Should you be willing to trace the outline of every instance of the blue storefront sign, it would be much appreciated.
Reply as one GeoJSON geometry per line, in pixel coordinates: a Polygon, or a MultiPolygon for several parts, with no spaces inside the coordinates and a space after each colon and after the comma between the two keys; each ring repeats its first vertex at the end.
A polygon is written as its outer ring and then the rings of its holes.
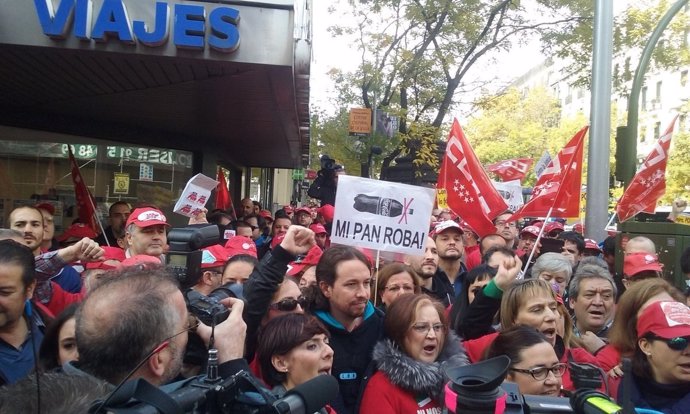
{"type": "Polygon", "coordinates": [[[37,16],[44,34],[55,40],[66,39],[71,31],[74,36],[84,41],[106,42],[113,40],[132,45],[141,44],[151,47],[157,47],[168,43],[172,34],[172,43],[178,48],[197,50],[204,50],[207,44],[212,50],[225,53],[233,53],[240,45],[240,36],[238,26],[240,18],[239,10],[225,6],[217,6],[208,13],[204,6],[191,4],[174,4],[171,11],[171,5],[161,1],[155,3],[154,21],[145,21],[130,17],[124,0],[104,0],[96,11],[92,0],[60,0],[55,9],[52,0],[34,0],[37,16]]]}

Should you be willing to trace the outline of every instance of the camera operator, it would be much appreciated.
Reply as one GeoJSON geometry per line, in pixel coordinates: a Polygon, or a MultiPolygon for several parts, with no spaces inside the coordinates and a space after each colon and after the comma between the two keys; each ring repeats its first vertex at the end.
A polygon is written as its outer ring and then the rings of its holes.
{"type": "MultiPolygon", "coordinates": [[[[163,385],[176,377],[182,365],[188,332],[195,330],[208,345],[212,329],[204,324],[197,325],[189,316],[183,295],[176,282],[162,266],[144,267],[138,266],[124,269],[115,277],[109,279],[92,291],[85,300],[76,317],[76,339],[78,348],[82,350],[79,361],[65,366],[66,373],[83,372],[117,385],[126,379],[142,378],[157,386],[163,385]]],[[[215,327],[215,347],[218,351],[219,371],[221,377],[225,378],[248,368],[243,356],[246,326],[241,317],[244,305],[240,299],[228,298],[219,302],[231,309],[229,317],[215,327]]],[[[168,389],[174,389],[176,384],[169,384],[168,389]]]]}
{"type": "Polygon", "coordinates": [[[335,205],[335,198],[337,187],[338,176],[344,173],[344,168],[342,165],[336,164],[335,160],[324,154],[321,158],[321,169],[317,172],[318,176],[317,177],[309,188],[307,193],[309,197],[315,198],[321,200],[321,206],[328,204],[335,205]]]}

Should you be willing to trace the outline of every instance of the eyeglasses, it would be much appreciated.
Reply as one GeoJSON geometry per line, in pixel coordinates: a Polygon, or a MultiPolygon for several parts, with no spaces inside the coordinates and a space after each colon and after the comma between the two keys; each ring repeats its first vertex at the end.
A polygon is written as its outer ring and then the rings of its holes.
{"type": "Polygon", "coordinates": [[[285,298],[277,302],[270,305],[269,306],[270,309],[287,312],[294,311],[299,304],[303,309],[306,304],[306,299],[304,296],[300,296],[296,299],[291,297],[285,298]]]}
{"type": "Polygon", "coordinates": [[[412,325],[412,329],[417,333],[426,335],[432,329],[437,334],[438,334],[445,330],[445,325],[441,323],[431,324],[425,324],[419,323],[421,324],[416,324],[412,325]]]}
{"type": "Polygon", "coordinates": [[[685,350],[688,346],[690,342],[690,337],[684,337],[664,338],[656,336],[653,336],[649,339],[656,340],[665,342],[670,349],[677,351],[681,351],[685,350]]]}
{"type": "Polygon", "coordinates": [[[384,289],[392,293],[396,293],[402,290],[404,292],[414,292],[414,286],[408,285],[392,285],[390,286],[386,286],[384,289]]]}
{"type": "Polygon", "coordinates": [[[525,369],[509,368],[510,371],[512,371],[526,374],[530,374],[534,379],[539,381],[544,380],[547,378],[549,372],[553,373],[555,377],[562,377],[567,369],[567,364],[563,363],[558,363],[549,368],[547,367],[538,367],[530,369],[525,369]]]}

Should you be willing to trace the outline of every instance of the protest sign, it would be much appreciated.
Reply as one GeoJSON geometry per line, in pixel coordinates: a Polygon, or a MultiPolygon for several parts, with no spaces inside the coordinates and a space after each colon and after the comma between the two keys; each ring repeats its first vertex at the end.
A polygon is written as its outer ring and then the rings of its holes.
{"type": "Polygon", "coordinates": [[[429,227],[435,195],[434,189],[350,176],[340,176],[336,195],[335,212],[331,236],[331,242],[385,251],[417,255],[423,254],[429,227]]]}
{"type": "Polygon", "coordinates": [[[492,181],[492,183],[498,192],[503,198],[508,206],[508,209],[512,211],[517,211],[520,207],[524,205],[524,199],[522,195],[522,187],[519,180],[511,180],[513,181],[501,182],[492,181]]]}
{"type": "Polygon", "coordinates": [[[208,200],[212,190],[218,185],[218,181],[199,173],[189,180],[184,189],[174,208],[173,212],[189,217],[194,217],[200,213],[208,200]]]}

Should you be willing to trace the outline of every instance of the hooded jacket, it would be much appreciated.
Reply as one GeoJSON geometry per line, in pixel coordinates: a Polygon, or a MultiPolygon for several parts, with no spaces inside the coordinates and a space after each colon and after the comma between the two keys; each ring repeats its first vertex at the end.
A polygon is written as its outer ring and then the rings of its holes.
{"type": "Polygon", "coordinates": [[[445,341],[444,347],[436,361],[432,363],[428,363],[416,360],[404,353],[396,343],[389,339],[383,339],[374,347],[373,357],[378,369],[369,381],[364,392],[360,412],[382,414],[389,413],[434,414],[442,412],[442,398],[444,385],[448,380],[445,376],[441,367],[444,361],[453,365],[468,365],[469,361],[464,349],[458,338],[450,332],[445,341]]]}

